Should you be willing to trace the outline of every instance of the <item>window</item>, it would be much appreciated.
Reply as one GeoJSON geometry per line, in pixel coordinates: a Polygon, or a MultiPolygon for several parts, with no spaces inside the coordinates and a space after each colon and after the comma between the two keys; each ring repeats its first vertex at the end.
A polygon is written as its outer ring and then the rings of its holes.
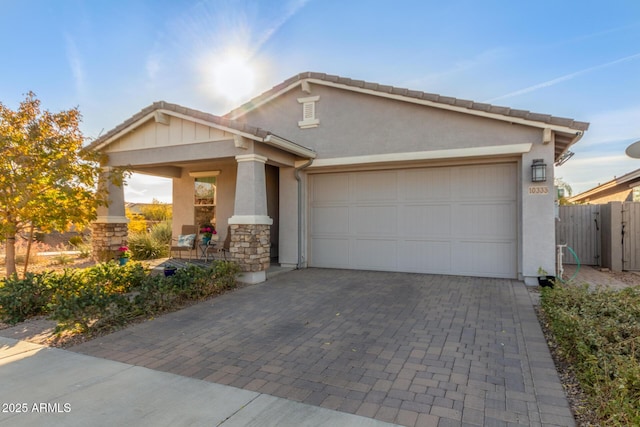
{"type": "Polygon", "coordinates": [[[209,177],[199,177],[195,178],[194,205],[195,219],[195,223],[198,227],[203,224],[209,224],[216,225],[216,197],[217,193],[216,182],[217,180],[215,176],[209,177]]]}
{"type": "Polygon", "coordinates": [[[317,127],[319,124],[319,119],[316,118],[316,103],[319,99],[319,96],[315,96],[313,97],[299,98],[298,102],[302,104],[303,109],[302,114],[302,121],[298,121],[298,126],[303,129],[308,128],[317,127]]]}

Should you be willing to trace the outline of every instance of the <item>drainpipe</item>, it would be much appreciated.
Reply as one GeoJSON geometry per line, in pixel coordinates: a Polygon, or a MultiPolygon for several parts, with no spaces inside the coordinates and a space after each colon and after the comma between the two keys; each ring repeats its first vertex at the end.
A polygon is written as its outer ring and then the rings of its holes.
{"type": "Polygon", "coordinates": [[[294,175],[298,183],[298,260],[296,268],[301,269],[303,264],[302,255],[302,184],[300,175],[300,171],[307,168],[313,163],[313,159],[311,157],[306,163],[295,169],[294,175]]]}

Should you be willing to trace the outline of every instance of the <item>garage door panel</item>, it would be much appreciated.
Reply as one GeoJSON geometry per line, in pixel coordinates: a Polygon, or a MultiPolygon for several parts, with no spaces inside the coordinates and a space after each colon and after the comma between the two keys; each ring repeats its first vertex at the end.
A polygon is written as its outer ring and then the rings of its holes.
{"type": "Polygon", "coordinates": [[[314,201],[319,203],[329,201],[333,203],[349,201],[349,174],[324,174],[324,175],[316,175],[312,181],[312,196],[314,201]]]}
{"type": "Polygon", "coordinates": [[[403,224],[405,232],[415,237],[449,237],[451,234],[451,205],[437,204],[435,205],[413,205],[405,206],[403,210],[403,224]]]}
{"type": "Polygon", "coordinates": [[[371,235],[394,236],[397,234],[397,206],[393,205],[383,206],[385,205],[374,205],[372,206],[356,206],[353,210],[352,223],[355,230],[358,235],[371,235]]]}
{"type": "Polygon", "coordinates": [[[432,169],[417,169],[404,171],[403,191],[405,200],[410,201],[430,201],[449,200],[452,196],[450,177],[450,170],[446,168],[436,168],[432,169]]]}
{"type": "Polygon", "coordinates": [[[357,268],[378,270],[391,271],[397,270],[397,265],[396,260],[398,259],[397,244],[396,240],[374,239],[353,239],[352,250],[351,256],[354,264],[357,268]]]}
{"type": "Polygon", "coordinates": [[[349,230],[349,208],[346,206],[320,206],[315,208],[312,217],[311,232],[314,234],[338,234],[336,233],[346,234],[349,230]]]}
{"type": "Polygon", "coordinates": [[[516,191],[517,179],[514,167],[510,164],[503,164],[501,165],[486,165],[470,167],[455,167],[455,173],[460,179],[453,180],[455,192],[460,195],[460,200],[513,200],[516,191]]]}
{"type": "Polygon", "coordinates": [[[516,207],[515,202],[488,204],[481,203],[471,204],[461,203],[458,210],[459,217],[457,222],[460,226],[456,230],[456,235],[477,238],[484,238],[489,240],[507,238],[514,236],[515,232],[515,225],[512,219],[515,217],[515,211],[516,207]]]}
{"type": "Polygon", "coordinates": [[[451,242],[447,241],[429,240],[405,240],[400,243],[399,250],[399,271],[426,273],[451,274],[452,268],[451,264],[452,260],[451,253],[451,242]]]}
{"type": "Polygon", "coordinates": [[[311,227],[309,265],[321,267],[359,268],[379,270],[515,278],[517,274],[517,168],[515,163],[489,165],[475,165],[341,173],[311,176],[311,227]]]}
{"type": "Polygon", "coordinates": [[[354,191],[353,198],[359,202],[372,201],[396,201],[398,188],[397,183],[397,174],[394,170],[387,172],[367,172],[359,173],[354,175],[354,191]]]}
{"type": "Polygon", "coordinates": [[[312,240],[312,245],[311,249],[313,256],[313,265],[317,267],[334,268],[350,268],[349,251],[349,239],[345,238],[316,238],[312,240]]]}
{"type": "Polygon", "coordinates": [[[487,277],[496,277],[513,278],[515,274],[516,256],[516,246],[514,242],[493,242],[471,241],[460,241],[453,246],[456,253],[456,261],[454,269],[464,275],[487,277]]]}

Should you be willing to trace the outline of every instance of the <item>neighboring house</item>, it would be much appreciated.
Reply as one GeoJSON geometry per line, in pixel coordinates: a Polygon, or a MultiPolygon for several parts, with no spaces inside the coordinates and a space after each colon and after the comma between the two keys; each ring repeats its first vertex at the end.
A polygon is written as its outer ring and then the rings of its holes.
{"type": "Polygon", "coordinates": [[[153,205],[149,203],[140,203],[128,202],[126,203],[125,204],[125,209],[129,209],[130,212],[136,214],[141,214],[142,211],[145,207],[153,205]]]}
{"type": "Polygon", "coordinates": [[[605,204],[611,202],[617,202],[638,201],[638,192],[636,187],[640,186],[640,168],[629,173],[600,185],[574,196],[567,198],[568,202],[572,203],[587,204],[605,204]]]}
{"type": "MultiPolygon", "coordinates": [[[[289,79],[222,117],[163,102],[153,103],[92,143],[91,148],[108,154],[105,174],[117,166],[128,166],[132,171],[173,178],[174,233],[207,210],[224,240],[228,228],[231,233],[231,253],[243,266],[245,282],[263,282],[271,253],[284,266],[342,268],[524,279],[532,284],[540,268],[555,272],[553,163],[588,130],[588,123],[318,73],[303,73],[289,79]],[[216,194],[202,207],[195,193],[195,186],[207,182],[216,194]],[[532,164],[539,158],[546,167],[546,182],[532,182],[532,164]]],[[[126,231],[122,188],[109,184],[112,203],[101,210],[94,228],[95,252],[118,246],[126,231]]]]}

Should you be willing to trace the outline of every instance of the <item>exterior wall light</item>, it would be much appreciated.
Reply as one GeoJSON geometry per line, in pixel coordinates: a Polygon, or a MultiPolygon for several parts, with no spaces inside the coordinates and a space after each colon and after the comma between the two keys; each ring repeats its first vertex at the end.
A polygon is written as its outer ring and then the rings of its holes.
{"type": "Polygon", "coordinates": [[[543,159],[534,159],[531,167],[532,169],[531,182],[546,182],[546,165],[543,159]]]}

